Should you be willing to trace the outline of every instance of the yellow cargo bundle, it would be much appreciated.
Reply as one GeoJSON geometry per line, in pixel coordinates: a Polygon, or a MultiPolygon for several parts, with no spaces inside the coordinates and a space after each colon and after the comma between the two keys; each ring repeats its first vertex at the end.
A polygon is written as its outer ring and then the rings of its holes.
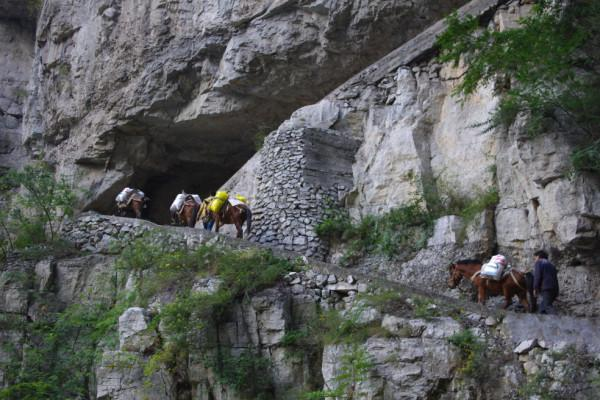
{"type": "Polygon", "coordinates": [[[215,195],[215,198],[210,202],[209,207],[210,211],[217,213],[220,211],[223,206],[227,201],[229,197],[226,191],[217,191],[215,195]]]}
{"type": "Polygon", "coordinates": [[[236,193],[235,198],[245,204],[247,204],[247,199],[246,197],[239,194],[237,194],[236,193]]]}
{"type": "Polygon", "coordinates": [[[218,198],[214,198],[210,203],[209,206],[209,210],[217,214],[225,203],[225,201],[218,198]]]}
{"type": "Polygon", "coordinates": [[[224,202],[228,200],[229,196],[227,192],[223,191],[217,191],[215,195],[216,198],[221,200],[224,202]]]}

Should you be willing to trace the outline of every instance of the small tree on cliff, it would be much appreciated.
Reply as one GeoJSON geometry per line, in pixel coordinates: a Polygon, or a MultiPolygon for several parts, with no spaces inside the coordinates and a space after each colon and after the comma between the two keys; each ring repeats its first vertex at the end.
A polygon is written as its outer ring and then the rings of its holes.
{"type": "Polygon", "coordinates": [[[501,78],[501,101],[487,122],[488,127],[509,126],[515,121],[518,115],[528,115],[527,131],[531,136],[547,131],[553,123],[567,131],[576,126],[582,134],[578,137],[581,147],[571,155],[574,170],[600,173],[600,68],[600,3],[596,0],[574,0],[565,6],[556,1],[540,0],[534,6],[530,15],[519,20],[519,26],[501,32],[481,26],[482,20],[471,15],[461,19],[455,13],[447,19],[448,29],[437,39],[440,50],[439,61],[459,63],[462,59],[467,67],[460,84],[456,87],[455,94],[467,96],[473,93],[479,85],[492,83],[501,78]]]}
{"type": "Polygon", "coordinates": [[[22,248],[32,245],[56,240],[58,230],[65,216],[72,216],[75,195],[70,185],[62,178],[56,179],[53,173],[45,163],[37,162],[24,167],[21,171],[12,170],[0,178],[0,190],[3,195],[6,206],[0,213],[0,226],[5,249],[22,248]]]}

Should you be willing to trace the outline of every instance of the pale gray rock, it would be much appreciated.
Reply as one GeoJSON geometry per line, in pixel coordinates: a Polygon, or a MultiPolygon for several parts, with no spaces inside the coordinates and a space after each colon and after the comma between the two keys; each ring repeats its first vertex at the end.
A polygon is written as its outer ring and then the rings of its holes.
{"type": "Polygon", "coordinates": [[[109,300],[113,292],[112,286],[114,258],[95,254],[85,256],[66,259],[56,260],[56,279],[55,277],[57,299],[62,302],[68,304],[75,302],[87,302],[91,303],[103,300],[109,300]]]}
{"type": "Polygon", "coordinates": [[[366,306],[360,302],[356,302],[358,303],[353,304],[346,310],[341,314],[347,318],[350,318],[357,323],[365,325],[373,323],[382,319],[381,313],[375,308],[366,306]]]}
{"type": "MultiPolygon", "coordinates": [[[[25,142],[31,152],[46,155],[62,174],[78,175],[78,185],[89,190],[89,195],[82,199],[82,205],[108,211],[117,192],[139,174],[148,177],[149,194],[156,203],[150,206],[151,214],[167,223],[159,204],[168,200],[184,186],[201,184],[205,192],[215,190],[254,154],[253,138],[258,133],[270,132],[297,108],[317,101],[352,75],[415,35],[423,28],[462,4],[466,0],[443,0],[351,2],[320,1],[307,3],[280,1],[171,2],[167,7],[161,0],[124,4],[94,0],[90,3],[78,0],[68,4],[46,0],[40,16],[36,38],[38,43],[33,69],[32,93],[25,116],[25,142]],[[161,184],[161,178],[178,177],[161,184]]],[[[325,125],[334,123],[336,118],[327,116],[325,125]]]]}
{"type": "Polygon", "coordinates": [[[96,398],[106,400],[136,400],[140,399],[157,400],[176,400],[176,392],[175,383],[165,366],[161,366],[149,376],[144,375],[144,366],[147,361],[137,353],[117,351],[105,351],[95,370],[96,386],[96,398]]]}
{"type": "Polygon", "coordinates": [[[223,280],[218,278],[202,278],[195,282],[192,288],[192,291],[204,294],[210,295],[216,293],[221,287],[223,283],[223,280]]]}
{"type": "Polygon", "coordinates": [[[357,285],[348,283],[346,282],[339,282],[336,284],[328,285],[326,288],[331,291],[338,292],[342,294],[346,294],[351,291],[357,291],[357,285]]]}
{"type": "Polygon", "coordinates": [[[538,341],[534,338],[535,339],[531,339],[523,341],[513,350],[513,352],[520,355],[521,354],[525,354],[527,353],[538,345],[538,341]]]}
{"type": "Polygon", "coordinates": [[[596,333],[600,327],[597,319],[578,318],[567,316],[521,314],[509,313],[504,319],[500,326],[505,334],[515,346],[519,345],[521,342],[535,338],[539,341],[543,340],[546,346],[551,349],[560,348],[564,349],[569,346],[583,351],[594,352],[600,351],[600,338],[596,333]]]}
{"type": "Polygon", "coordinates": [[[149,329],[149,323],[150,319],[145,309],[138,307],[134,307],[126,310],[119,318],[118,324],[119,340],[120,344],[118,348],[122,351],[137,352],[144,353],[154,345],[158,337],[155,331],[149,329]]]}
{"type": "Polygon", "coordinates": [[[340,114],[340,107],[334,102],[325,99],[317,103],[299,109],[292,114],[290,118],[280,125],[279,130],[289,130],[306,127],[311,128],[329,129],[338,121],[340,114]]]}
{"type": "MultiPolygon", "coordinates": [[[[370,338],[362,347],[366,351],[374,366],[366,381],[360,382],[356,391],[363,393],[365,398],[381,399],[410,398],[427,398],[434,393],[440,382],[451,377],[459,359],[457,353],[446,340],[411,338],[370,338]]],[[[349,346],[341,345],[329,345],[324,348],[322,373],[325,382],[324,386],[327,390],[335,388],[335,378],[340,372],[342,356],[351,350],[349,346]]]]}
{"type": "Polygon", "coordinates": [[[37,290],[41,292],[50,290],[54,282],[53,281],[55,277],[55,263],[53,259],[47,259],[39,262],[35,265],[36,285],[37,290]]]}
{"type": "Polygon", "coordinates": [[[404,337],[421,337],[426,326],[424,321],[419,320],[415,321],[404,318],[394,316],[386,314],[383,318],[382,323],[382,327],[394,335],[404,337]]]}
{"type": "Polygon", "coordinates": [[[0,170],[7,168],[17,168],[27,162],[25,151],[21,144],[22,122],[24,111],[24,104],[28,95],[28,86],[33,59],[35,38],[33,24],[29,21],[34,19],[35,13],[22,1],[6,0],[0,3],[0,79],[2,83],[0,87],[0,170]]]}
{"type": "Polygon", "coordinates": [[[433,236],[428,241],[428,246],[439,246],[443,245],[454,244],[463,239],[464,233],[464,223],[460,217],[452,215],[443,217],[435,221],[433,236]]]}
{"type": "Polygon", "coordinates": [[[428,339],[446,339],[462,330],[461,324],[449,317],[437,317],[430,320],[412,319],[401,318],[389,315],[385,315],[382,322],[382,327],[395,335],[402,337],[420,337],[428,339]]]}

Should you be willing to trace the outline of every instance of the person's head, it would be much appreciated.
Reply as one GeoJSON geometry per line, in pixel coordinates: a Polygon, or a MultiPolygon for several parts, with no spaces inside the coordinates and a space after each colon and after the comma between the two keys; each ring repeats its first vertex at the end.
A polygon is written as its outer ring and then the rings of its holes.
{"type": "Polygon", "coordinates": [[[539,250],[534,253],[534,257],[536,258],[536,262],[539,259],[548,259],[548,254],[546,251],[542,250],[539,250]]]}

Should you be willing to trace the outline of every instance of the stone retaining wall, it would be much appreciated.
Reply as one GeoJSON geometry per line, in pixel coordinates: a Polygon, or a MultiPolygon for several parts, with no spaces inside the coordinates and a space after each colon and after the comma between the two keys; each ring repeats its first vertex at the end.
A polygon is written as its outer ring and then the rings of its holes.
{"type": "Polygon", "coordinates": [[[161,234],[175,246],[183,245],[191,247],[205,243],[215,238],[215,235],[202,229],[165,226],[160,226],[145,220],[108,216],[89,212],[65,223],[62,229],[62,237],[71,242],[79,249],[90,252],[107,254],[119,252],[123,247],[135,239],[151,233],[161,234]]]}
{"type": "Polygon", "coordinates": [[[256,199],[252,205],[254,213],[254,225],[251,240],[283,249],[300,252],[310,257],[324,258],[327,249],[315,232],[315,227],[323,219],[324,211],[346,195],[352,184],[352,164],[358,143],[354,140],[324,129],[282,129],[267,137],[258,169],[256,199]]]}

